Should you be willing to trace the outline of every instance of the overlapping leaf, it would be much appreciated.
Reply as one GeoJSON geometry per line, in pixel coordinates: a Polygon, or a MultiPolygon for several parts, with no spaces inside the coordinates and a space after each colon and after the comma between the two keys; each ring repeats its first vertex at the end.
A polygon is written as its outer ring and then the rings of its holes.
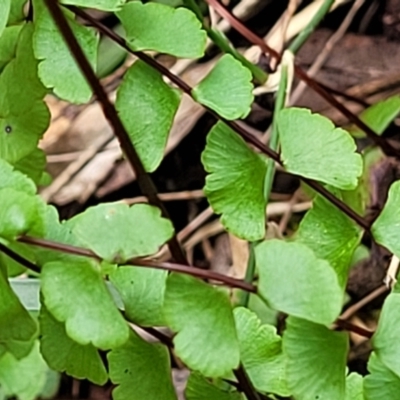
{"type": "Polygon", "coordinates": [[[384,365],[395,373],[400,378],[400,345],[398,339],[398,333],[400,329],[400,293],[392,293],[386,298],[380,317],[378,327],[373,337],[373,346],[376,354],[379,359],[384,365]]]}
{"type": "Polygon", "coordinates": [[[340,312],[342,304],[342,291],[335,273],[333,269],[327,261],[317,258],[312,250],[300,243],[287,243],[276,239],[266,241],[258,245],[255,250],[256,262],[259,273],[259,280],[258,291],[261,297],[273,308],[291,315],[321,324],[330,324],[336,319],[340,312]]]}
{"type": "Polygon", "coordinates": [[[163,314],[163,304],[167,275],[167,271],[145,268],[134,268],[130,266],[128,267],[120,267],[110,275],[110,279],[121,295],[125,308],[125,312],[130,320],[142,326],[158,326],[165,325],[163,314]]]}
{"type": "Polygon", "coordinates": [[[33,182],[26,176],[19,171],[15,171],[13,167],[8,163],[4,160],[0,159],[0,174],[1,178],[0,183],[0,189],[8,188],[12,188],[16,191],[23,192],[29,195],[34,195],[36,192],[36,188],[33,182]]]}
{"type": "Polygon", "coordinates": [[[364,398],[363,381],[363,377],[357,373],[353,372],[346,377],[346,391],[345,400],[365,400],[364,398]]]}
{"type": "MultiPolygon", "coordinates": [[[[384,132],[389,125],[396,117],[400,111],[400,95],[396,95],[383,100],[378,102],[369,107],[363,111],[360,115],[360,119],[367,125],[376,133],[380,135],[384,132]]],[[[352,127],[350,131],[353,135],[357,137],[361,137],[365,136],[365,133],[357,127],[352,127]]]]}
{"type": "Polygon", "coordinates": [[[226,294],[197,279],[188,276],[172,273],[167,280],[167,289],[165,294],[164,313],[167,323],[178,334],[174,337],[175,353],[191,368],[209,377],[218,377],[223,376],[238,366],[240,357],[238,340],[236,334],[234,320],[230,303],[226,294]]]}
{"type": "Polygon", "coordinates": [[[400,391],[400,377],[397,375],[386,366],[385,366],[376,353],[373,352],[370,357],[368,364],[369,375],[364,378],[364,392],[365,400],[390,399],[396,399],[400,391]]]}
{"type": "Polygon", "coordinates": [[[252,103],[254,98],[252,93],[253,87],[252,82],[252,73],[230,54],[224,54],[211,71],[193,90],[193,95],[196,101],[209,107],[228,120],[232,120],[246,117],[250,113],[252,103]]]}
{"type": "Polygon", "coordinates": [[[205,31],[201,29],[201,24],[194,13],[183,7],[177,9],[163,4],[153,3],[142,4],[141,1],[127,2],[117,14],[126,30],[127,40],[132,49],[137,50],[152,50],[173,55],[177,57],[186,58],[196,58],[204,55],[207,35],[205,31]]]}
{"type": "Polygon", "coordinates": [[[317,196],[314,200],[312,209],[308,211],[303,219],[297,232],[297,240],[305,244],[312,249],[318,258],[327,260],[336,272],[339,280],[339,284],[344,288],[346,284],[352,256],[361,239],[361,230],[354,224],[352,220],[334,206],[324,198],[317,196]]]}
{"type": "Polygon", "coordinates": [[[186,386],[185,395],[187,400],[243,400],[243,395],[236,391],[230,391],[224,390],[220,388],[203,377],[199,373],[192,372],[189,378],[186,386]]]}
{"type": "Polygon", "coordinates": [[[9,188],[0,189],[0,202],[1,206],[0,211],[0,237],[8,239],[14,239],[19,235],[28,233],[29,231],[33,231],[39,234],[43,232],[42,210],[42,203],[38,197],[29,195],[25,193],[9,188]]]}
{"type": "Polygon", "coordinates": [[[241,361],[254,385],[257,390],[266,393],[274,393],[283,396],[289,396],[290,392],[287,386],[286,358],[282,351],[281,342],[281,338],[276,332],[276,328],[271,325],[262,325],[261,322],[255,314],[247,309],[241,307],[234,309],[234,313],[241,354],[241,361]]]}
{"type": "Polygon", "coordinates": [[[71,228],[73,233],[83,244],[91,249],[99,256],[110,262],[117,262],[122,263],[130,258],[135,257],[149,255],[154,253],[173,235],[173,228],[170,221],[161,217],[161,213],[159,209],[145,204],[138,204],[130,207],[126,204],[120,202],[114,203],[102,204],[91,208],[69,220],[68,224],[71,228]]]}
{"type": "Polygon", "coordinates": [[[0,37],[0,71],[12,60],[15,55],[18,39],[19,34],[21,30],[22,26],[10,26],[5,29],[0,37]]]}
{"type": "Polygon", "coordinates": [[[205,193],[212,207],[217,214],[222,214],[221,221],[227,230],[244,239],[252,241],[262,239],[265,233],[265,212],[266,202],[263,192],[266,169],[266,162],[262,157],[251,150],[241,138],[223,123],[219,122],[213,127],[208,136],[206,147],[202,155],[202,163],[209,174],[206,179],[205,193]]]}
{"type": "Polygon", "coordinates": [[[355,152],[356,145],[353,139],[347,132],[340,128],[335,128],[332,122],[319,114],[312,114],[308,109],[294,108],[287,108],[279,112],[277,120],[281,144],[281,152],[282,160],[287,170],[296,174],[323,182],[344,190],[350,190],[356,188],[358,178],[362,173],[362,157],[355,152]]]}
{"type": "Polygon", "coordinates": [[[3,31],[6,26],[8,19],[11,6],[11,0],[2,0],[0,4],[0,36],[2,35],[3,31]]]}
{"type": "Polygon", "coordinates": [[[11,0],[11,6],[8,19],[8,25],[11,25],[16,24],[22,22],[25,18],[24,9],[25,3],[26,5],[26,0],[11,0]]]}
{"type": "Polygon", "coordinates": [[[119,386],[113,391],[113,400],[134,400],[153,399],[176,400],[176,395],[173,387],[170,368],[170,363],[168,351],[166,347],[158,343],[148,343],[132,331],[129,340],[122,346],[111,351],[108,355],[111,382],[119,386]]]}
{"type": "Polygon", "coordinates": [[[65,323],[67,335],[81,345],[91,344],[102,349],[108,349],[118,347],[127,341],[129,332],[128,326],[119,312],[103,280],[101,273],[90,261],[83,261],[70,263],[58,261],[45,264],[42,269],[41,278],[42,291],[46,307],[57,320],[65,323]]]}
{"type": "Polygon", "coordinates": [[[7,353],[0,358],[0,384],[5,394],[10,397],[15,396],[20,400],[35,400],[41,392],[46,382],[46,377],[48,372],[48,368],[41,355],[39,349],[39,345],[36,341],[30,353],[24,358],[18,361],[12,354],[7,353]]]}
{"type": "Polygon", "coordinates": [[[27,311],[23,306],[15,294],[12,290],[5,274],[0,269],[0,348],[2,351],[7,350],[12,352],[16,351],[16,356],[18,357],[25,352],[25,348],[29,349],[31,345],[30,343],[37,331],[37,326],[35,322],[27,311]]]}
{"type": "Polygon", "coordinates": [[[45,168],[47,164],[46,155],[42,149],[36,148],[31,153],[14,164],[15,169],[23,173],[34,181],[36,185],[40,186],[44,173],[45,175],[45,168]]]}
{"type": "Polygon", "coordinates": [[[5,68],[0,77],[0,157],[13,164],[30,153],[35,149],[39,140],[49,124],[50,116],[47,107],[43,101],[46,91],[37,76],[37,63],[34,57],[32,47],[32,39],[33,29],[32,24],[26,24],[20,33],[15,57],[5,68]]]}
{"type": "MultiPolygon", "coordinates": [[[[91,96],[91,90],[85,78],[80,70],[65,41],[47,10],[42,8],[36,12],[35,21],[35,31],[33,43],[36,58],[40,61],[38,73],[44,85],[48,88],[53,89],[55,94],[60,97],[73,103],[85,103],[89,101],[91,96]]],[[[84,26],[74,21],[73,16],[70,12],[66,12],[66,16],[73,32],[92,67],[95,69],[97,60],[97,49],[99,37],[95,30],[84,26]]]]}
{"type": "Polygon", "coordinates": [[[70,338],[67,334],[63,323],[59,322],[42,306],[40,313],[40,325],[41,335],[40,339],[42,355],[50,367],[56,371],[65,372],[69,375],[79,379],[87,379],[99,385],[104,385],[108,378],[107,372],[97,349],[92,344],[81,345],[70,338]]]}
{"type": "Polygon", "coordinates": [[[172,126],[173,120],[178,108],[180,100],[180,94],[178,90],[172,89],[169,85],[164,82],[160,73],[141,61],[137,61],[130,68],[125,75],[124,79],[119,88],[117,94],[116,107],[135,147],[147,171],[152,172],[158,167],[162,160],[169,132],[172,126]]]}
{"type": "Polygon", "coordinates": [[[384,207],[384,208],[372,226],[372,232],[375,239],[378,243],[384,246],[399,257],[400,257],[400,232],[399,228],[400,224],[400,210],[399,206],[400,202],[400,181],[396,181],[391,186],[389,190],[388,198],[384,207]]]}
{"type": "Polygon", "coordinates": [[[344,400],[346,387],[345,382],[347,353],[348,347],[348,334],[341,332],[335,332],[324,326],[290,316],[286,321],[286,329],[283,335],[283,348],[288,360],[288,384],[296,400],[324,399],[335,400],[344,400]]]}

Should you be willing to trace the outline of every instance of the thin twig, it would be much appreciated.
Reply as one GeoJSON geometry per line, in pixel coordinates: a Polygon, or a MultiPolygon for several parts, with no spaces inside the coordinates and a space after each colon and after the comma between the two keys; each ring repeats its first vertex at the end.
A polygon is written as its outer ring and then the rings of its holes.
{"type": "MultiPolygon", "coordinates": [[[[129,265],[137,267],[146,267],[182,273],[204,279],[220,282],[230,287],[238,288],[255,293],[257,290],[255,286],[240,280],[211,271],[191,266],[185,265],[138,258],[134,258],[123,263],[123,265],[129,265]]],[[[40,238],[36,238],[27,236],[21,236],[18,240],[19,242],[49,249],[55,251],[87,257],[94,258],[100,260],[102,259],[93,252],[94,251],[76,246],[64,244],[40,238]]]]}
{"type": "MultiPolygon", "coordinates": [[[[139,186],[143,193],[149,198],[149,203],[160,208],[164,216],[168,219],[168,213],[165,207],[158,197],[156,188],[152,180],[146,171],[135,148],[132,143],[128,134],[108,96],[95,74],[93,70],[61,10],[57,1],[51,0],[44,1],[69,48],[87,81],[91,87],[102,107],[105,115],[113,128],[115,135],[119,138],[120,144],[136,175],[139,186]]],[[[187,263],[186,259],[177,239],[175,235],[168,243],[172,254],[176,261],[183,263],[187,263]]]]}
{"type": "MultiPolygon", "coordinates": [[[[325,62],[333,48],[344,35],[359,9],[363,4],[366,0],[356,0],[353,4],[351,8],[336,32],[331,36],[325,44],[323,50],[321,51],[308,70],[307,73],[310,77],[315,77],[315,76],[321,68],[325,62]]],[[[306,87],[305,82],[300,82],[293,92],[291,96],[291,103],[294,104],[300,98],[304,91],[306,87]]]]}
{"type": "Polygon", "coordinates": [[[348,321],[340,318],[339,318],[335,321],[335,325],[338,327],[348,331],[353,332],[361,336],[365,337],[369,339],[372,337],[374,332],[367,329],[363,328],[348,321]]]}
{"type": "Polygon", "coordinates": [[[238,381],[240,388],[245,394],[247,399],[250,400],[261,400],[261,399],[248,376],[242,364],[241,363],[237,369],[233,371],[235,376],[238,381]]]}
{"type": "Polygon", "coordinates": [[[372,301],[383,294],[389,291],[389,289],[386,285],[382,285],[370,293],[362,299],[347,309],[341,314],[340,319],[345,320],[349,319],[351,317],[357,312],[372,301]]]}
{"type": "Polygon", "coordinates": [[[35,264],[23,257],[18,254],[2,243],[0,241],[0,252],[4,253],[5,254],[12,259],[20,264],[26,268],[31,270],[37,273],[40,273],[40,268],[35,264]]]}

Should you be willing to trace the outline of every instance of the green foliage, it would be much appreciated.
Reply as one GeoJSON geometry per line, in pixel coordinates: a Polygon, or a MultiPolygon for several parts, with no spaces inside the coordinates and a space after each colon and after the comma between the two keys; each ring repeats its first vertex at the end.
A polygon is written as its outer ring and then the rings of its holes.
{"type": "Polygon", "coordinates": [[[43,266],[41,275],[42,291],[46,307],[57,320],[65,323],[66,334],[81,345],[87,345],[91,343],[95,346],[104,349],[111,349],[121,345],[127,341],[129,331],[128,326],[117,309],[98,269],[95,265],[87,261],[76,262],[67,265],[59,261],[47,263],[43,266]]]}
{"type": "Polygon", "coordinates": [[[152,50],[184,58],[195,58],[203,56],[205,50],[206,40],[206,32],[201,29],[201,24],[194,13],[185,8],[174,8],[163,4],[153,3],[142,4],[140,1],[133,1],[125,4],[117,14],[121,21],[126,31],[128,44],[136,51],[145,50],[152,50]]]}
{"type": "Polygon", "coordinates": [[[110,279],[121,295],[123,300],[127,317],[132,321],[142,326],[160,326],[165,325],[165,320],[163,316],[163,306],[167,275],[167,272],[148,268],[135,268],[128,266],[119,268],[111,274],[110,279]]]}
{"type": "Polygon", "coordinates": [[[357,186],[357,180],[362,172],[362,157],[355,152],[356,148],[355,142],[347,132],[339,128],[335,128],[332,122],[319,114],[312,114],[308,109],[290,108],[281,111],[278,116],[278,126],[281,143],[281,157],[287,170],[296,174],[323,182],[343,190],[351,190],[357,186]]]}
{"type": "Polygon", "coordinates": [[[242,307],[234,309],[234,313],[240,348],[241,356],[241,360],[255,387],[260,391],[266,393],[275,393],[284,396],[289,396],[290,392],[287,385],[286,357],[282,351],[282,342],[281,338],[277,333],[275,327],[270,325],[262,325],[261,322],[254,313],[242,307]]]}
{"type": "Polygon", "coordinates": [[[392,184],[389,190],[388,198],[384,208],[375,222],[372,227],[372,232],[376,241],[380,244],[384,246],[395,254],[400,257],[399,225],[400,223],[400,212],[399,208],[400,200],[400,180],[392,184]]]}
{"type": "Polygon", "coordinates": [[[390,399],[394,399],[397,397],[400,390],[400,378],[395,373],[385,366],[378,356],[373,352],[370,357],[368,364],[369,375],[364,378],[364,392],[365,400],[375,400],[381,398],[390,399]]]}
{"type": "Polygon", "coordinates": [[[40,343],[42,356],[50,367],[55,370],[64,372],[78,379],[87,379],[99,385],[105,384],[108,378],[108,375],[100,356],[96,348],[92,344],[82,345],[74,341],[67,335],[64,324],[58,321],[42,306],[39,319],[41,332],[40,343]]]}
{"type": "Polygon", "coordinates": [[[173,89],[163,81],[161,74],[141,61],[136,61],[128,70],[118,90],[116,103],[116,107],[135,147],[147,171],[152,172],[158,167],[162,160],[169,132],[171,127],[180,102],[180,94],[178,90],[173,89]]]}
{"type": "Polygon", "coordinates": [[[312,209],[308,211],[302,220],[297,233],[297,240],[312,249],[318,258],[327,260],[337,273],[339,283],[343,289],[346,284],[351,261],[353,254],[361,239],[361,229],[355,225],[353,221],[325,199],[318,195],[314,200],[312,209]]]}
{"type": "Polygon", "coordinates": [[[246,117],[249,113],[251,109],[251,105],[254,99],[252,92],[253,87],[251,83],[252,79],[251,72],[232,56],[226,53],[217,63],[211,71],[193,90],[193,95],[196,101],[207,106],[228,120],[232,120],[246,117]]]}
{"type": "Polygon", "coordinates": [[[85,212],[71,219],[68,224],[71,228],[72,232],[83,244],[91,249],[101,257],[110,262],[118,262],[122,263],[133,257],[149,255],[155,253],[159,248],[163,244],[173,235],[173,229],[172,224],[167,220],[162,218],[160,210],[154,207],[144,204],[138,204],[130,207],[126,204],[122,203],[110,203],[92,207],[85,212]],[[146,227],[145,231],[142,227],[146,227]]]}
{"type": "Polygon", "coordinates": [[[287,357],[288,361],[287,367],[289,388],[291,389],[296,400],[322,399],[341,400],[345,398],[345,374],[348,345],[348,337],[346,333],[340,332],[335,332],[324,326],[294,317],[289,317],[286,321],[287,326],[283,336],[283,350],[287,357]]]}
{"type": "Polygon", "coordinates": [[[47,108],[43,101],[45,90],[37,76],[37,64],[34,58],[31,42],[33,31],[32,24],[26,24],[20,33],[15,58],[7,64],[0,76],[0,157],[11,163],[15,163],[32,152],[36,147],[39,140],[48,126],[50,116],[47,108]]]}
{"type": "Polygon", "coordinates": [[[7,353],[0,358],[0,384],[4,392],[8,396],[17,396],[19,400],[35,400],[45,386],[48,368],[39,351],[39,345],[36,341],[29,354],[25,357],[19,360],[15,358],[12,354],[7,353]]]}
{"type": "Polygon", "coordinates": [[[218,214],[222,214],[221,222],[227,230],[233,233],[238,237],[252,241],[262,239],[265,233],[265,213],[266,201],[263,194],[266,163],[262,157],[250,150],[246,143],[227,126],[220,121],[213,127],[208,136],[206,147],[202,155],[202,161],[206,170],[209,174],[206,179],[205,193],[214,211],[218,214]]]}
{"type": "MultiPolygon", "coordinates": [[[[400,95],[396,95],[383,100],[378,102],[369,107],[363,111],[360,115],[360,119],[372,129],[376,133],[380,135],[384,132],[389,125],[396,117],[400,111],[400,95]]],[[[353,136],[358,137],[364,137],[365,133],[356,127],[351,127],[350,131],[353,136]]]]}
{"type": "Polygon", "coordinates": [[[227,374],[239,365],[239,346],[231,306],[226,294],[192,277],[173,273],[168,277],[165,296],[164,313],[167,323],[178,334],[174,337],[175,353],[190,367],[208,377],[220,377],[227,374]]]}
{"type": "MultiPolygon", "coordinates": [[[[2,0],[0,4],[0,246],[0,398],[13,396],[20,400],[54,397],[62,373],[103,386],[110,379],[115,386],[113,400],[156,399],[177,400],[171,377],[171,366],[182,363],[191,371],[186,390],[187,400],[238,400],[258,397],[249,395],[240,377],[247,376],[261,397],[278,398],[291,396],[296,400],[354,400],[397,399],[400,386],[399,316],[400,296],[396,288],[385,301],[372,342],[373,351],[368,363],[369,375],[365,377],[346,371],[349,336],[332,326],[343,308],[344,290],[352,263],[375,254],[368,249],[360,256],[362,229],[355,225],[350,212],[317,194],[312,207],[300,220],[290,220],[287,241],[266,238],[266,208],[276,160],[268,162],[221,120],[209,132],[201,161],[208,174],[204,191],[210,204],[227,231],[250,242],[255,251],[255,274],[247,273],[246,283],[202,271],[203,281],[188,275],[201,276],[199,270],[176,264],[178,257],[164,262],[153,255],[174,236],[174,227],[158,208],[145,204],[108,203],[91,207],[67,221],[61,221],[56,208],[46,205],[37,193],[46,176],[46,155],[37,145],[49,126],[50,115],[44,99],[50,92],[67,102],[87,104],[93,94],[43,0],[34,0],[32,10],[25,0],[2,0]],[[220,281],[237,288],[247,287],[252,291],[248,308],[238,307],[237,292],[216,286],[220,281]],[[161,339],[172,331],[173,335],[157,343],[146,341],[134,323],[161,339]],[[151,257],[157,268],[133,266],[131,260],[151,257]],[[32,246],[27,234],[48,247],[32,246]],[[92,250],[90,258],[75,253],[92,250]],[[25,18],[24,6],[31,10],[25,18]]],[[[127,43],[134,51],[150,51],[180,58],[203,58],[207,36],[223,53],[209,74],[191,90],[175,79],[165,79],[153,53],[134,61],[116,90],[116,109],[147,172],[154,172],[162,162],[168,137],[184,91],[225,121],[247,117],[253,104],[253,82],[264,82],[266,74],[243,57],[202,13],[184,3],[166,0],[150,2],[115,0],[62,0],[62,4],[94,8],[122,20],[116,32],[125,28],[127,43]]],[[[278,128],[270,142],[288,172],[321,182],[335,196],[362,215],[367,214],[374,168],[386,155],[373,146],[359,154],[352,136],[329,120],[306,109],[290,108],[275,112],[273,126],[278,128]]],[[[400,257],[400,182],[394,182],[383,210],[374,222],[365,245],[374,240],[400,257]]],[[[98,57],[99,33],[65,7],[60,7],[95,73],[98,57]]],[[[400,99],[397,94],[366,109],[359,117],[380,135],[400,112],[400,99]]],[[[121,64],[126,48],[100,70],[105,77],[121,64]]],[[[281,79],[277,111],[283,107],[287,80],[281,79]]],[[[351,126],[350,133],[357,138],[365,135],[351,126]]]]}
{"type": "Polygon", "coordinates": [[[259,274],[259,280],[258,291],[260,296],[273,308],[291,315],[321,324],[330,324],[336,319],[340,311],[342,302],[342,291],[334,270],[326,260],[317,258],[313,251],[302,243],[288,243],[278,240],[268,240],[258,245],[255,250],[256,262],[259,274]]]}
{"type": "MultiPolygon", "coordinates": [[[[46,87],[53,89],[54,93],[61,98],[77,104],[88,102],[92,94],[89,86],[82,74],[60,32],[46,10],[39,7],[35,9],[35,32],[33,42],[36,59],[40,60],[38,72],[41,80],[46,87]]],[[[92,67],[95,68],[97,60],[97,48],[99,39],[99,35],[91,28],[85,27],[75,21],[72,13],[66,12],[69,24],[92,67]]]]}
{"type": "Polygon", "coordinates": [[[129,339],[124,345],[113,350],[108,355],[111,381],[119,386],[113,391],[113,398],[116,400],[131,400],[154,399],[177,400],[172,383],[168,350],[162,345],[157,343],[153,344],[147,342],[138,336],[135,332],[131,332],[129,339]]]}
{"type": "Polygon", "coordinates": [[[186,386],[185,395],[187,400],[243,400],[243,396],[239,392],[230,390],[225,390],[221,388],[209,381],[198,373],[191,373],[186,386]]]}

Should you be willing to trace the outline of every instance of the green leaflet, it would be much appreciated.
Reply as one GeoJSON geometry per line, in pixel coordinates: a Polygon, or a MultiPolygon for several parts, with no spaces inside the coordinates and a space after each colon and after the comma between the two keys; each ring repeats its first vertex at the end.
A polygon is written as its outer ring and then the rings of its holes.
{"type": "Polygon", "coordinates": [[[224,390],[209,381],[198,373],[192,372],[189,378],[186,386],[185,395],[187,400],[243,400],[244,398],[242,394],[236,391],[230,391],[224,390]]]}
{"type": "MultiPolygon", "coordinates": [[[[45,8],[37,7],[35,17],[35,31],[33,41],[33,45],[36,58],[40,61],[38,70],[39,76],[45,86],[54,90],[55,94],[63,99],[76,104],[85,103],[89,101],[92,95],[90,87],[82,73],[57,27],[48,12],[45,8]]],[[[66,16],[73,32],[93,69],[96,69],[97,55],[97,48],[99,40],[99,36],[95,30],[84,26],[74,21],[73,16],[70,12],[65,12],[66,16]]]]}
{"type": "Polygon", "coordinates": [[[258,293],[272,308],[303,319],[324,325],[333,323],[339,314],[342,306],[342,290],[338,283],[337,277],[333,269],[327,261],[317,258],[313,251],[303,244],[297,243],[288,243],[274,239],[263,242],[256,247],[255,252],[259,278],[258,293]]]}
{"type": "Polygon", "coordinates": [[[361,239],[362,233],[361,229],[356,226],[353,221],[324,198],[318,195],[314,200],[312,209],[310,209],[302,220],[296,236],[297,240],[312,249],[318,258],[327,260],[336,272],[337,274],[340,286],[344,289],[346,284],[352,256],[361,239]]]}
{"type": "Polygon", "coordinates": [[[6,65],[8,63],[15,57],[16,50],[18,41],[18,37],[21,30],[22,26],[10,26],[5,29],[0,37],[0,73],[6,65]]]}
{"type": "Polygon", "coordinates": [[[252,73],[230,54],[224,54],[211,71],[193,90],[193,95],[196,101],[210,108],[226,119],[231,120],[244,118],[249,114],[254,98],[252,93],[253,87],[252,82],[252,73]]]}
{"type": "Polygon", "coordinates": [[[357,373],[353,372],[346,377],[346,391],[345,400],[365,400],[364,398],[363,381],[363,377],[357,373]]]}
{"type": "Polygon", "coordinates": [[[46,163],[47,165],[46,155],[43,150],[39,149],[40,148],[35,148],[32,153],[29,154],[14,164],[15,169],[23,173],[34,181],[36,185],[40,185],[42,178],[45,173],[46,163]]]}
{"type": "Polygon", "coordinates": [[[109,361],[110,377],[111,381],[118,386],[113,392],[113,400],[139,400],[148,399],[176,400],[176,397],[172,382],[168,350],[164,345],[157,343],[148,343],[137,335],[135,332],[131,331],[129,339],[124,345],[113,350],[107,356],[109,361]]]}
{"type": "Polygon", "coordinates": [[[117,11],[122,5],[127,0],[62,0],[61,3],[71,5],[79,6],[89,8],[94,8],[99,10],[110,11],[117,11]]]}
{"type": "Polygon", "coordinates": [[[180,102],[180,92],[172,88],[164,82],[160,73],[141,61],[136,61],[128,70],[117,92],[116,107],[134,145],[147,171],[152,172],[158,167],[162,160],[169,133],[180,102]]]}
{"type": "Polygon", "coordinates": [[[43,233],[43,219],[42,215],[43,211],[43,204],[38,196],[32,196],[22,192],[20,192],[10,188],[0,189],[0,202],[1,206],[0,211],[0,237],[12,240],[16,238],[19,235],[29,233],[27,232],[43,233]]]}
{"type": "MultiPolygon", "coordinates": [[[[367,125],[375,132],[380,135],[381,135],[400,112],[400,95],[395,95],[383,100],[378,102],[369,107],[362,112],[359,117],[363,122],[367,125]]],[[[352,135],[356,137],[365,137],[365,132],[354,126],[351,126],[349,130],[352,135]]]]}
{"type": "Polygon", "coordinates": [[[378,327],[373,337],[372,342],[376,355],[382,363],[400,378],[400,346],[398,340],[398,333],[400,329],[400,294],[396,293],[391,293],[385,300],[380,317],[378,327]]]}
{"type": "Polygon", "coordinates": [[[364,392],[365,400],[390,399],[395,399],[398,397],[400,390],[400,378],[395,373],[385,366],[375,352],[372,352],[368,364],[369,375],[364,378],[364,392]]]}
{"type": "Polygon", "coordinates": [[[0,190],[6,188],[10,188],[16,191],[23,192],[29,195],[34,195],[36,192],[36,188],[33,182],[25,175],[20,172],[15,170],[10,164],[0,158],[0,174],[1,178],[0,183],[0,190]]]}
{"type": "Polygon", "coordinates": [[[356,188],[358,179],[362,173],[362,157],[355,152],[356,145],[353,139],[347,132],[340,128],[335,128],[332,122],[319,114],[312,114],[309,109],[293,108],[285,108],[278,114],[277,121],[281,143],[281,154],[283,163],[288,171],[297,174],[326,183],[340,189],[349,190],[356,188]]]}
{"type": "Polygon", "coordinates": [[[0,358],[0,385],[6,395],[11,397],[13,396],[17,396],[19,400],[35,400],[41,392],[45,385],[48,371],[48,368],[39,351],[39,343],[36,341],[29,354],[21,360],[17,360],[12,354],[7,353],[0,358]]]}
{"type": "Polygon", "coordinates": [[[0,3],[0,36],[2,35],[3,31],[6,26],[8,19],[11,6],[11,0],[2,0],[0,3]]]}
{"type": "Polygon", "coordinates": [[[140,1],[133,1],[125,4],[117,14],[125,29],[128,43],[133,50],[152,50],[173,55],[182,58],[196,58],[204,56],[207,35],[205,31],[201,29],[201,24],[194,13],[185,8],[181,7],[176,9],[163,4],[153,3],[142,4],[140,1]]]}
{"type": "Polygon", "coordinates": [[[206,179],[205,193],[214,211],[218,214],[222,214],[221,222],[228,231],[243,239],[254,241],[263,238],[265,233],[265,213],[266,201],[263,193],[266,168],[266,163],[263,157],[252,151],[240,137],[222,122],[218,122],[212,129],[207,138],[207,144],[202,156],[202,163],[209,174],[206,179]]]}
{"type": "Polygon", "coordinates": [[[288,388],[287,383],[286,356],[282,353],[281,337],[278,335],[274,326],[262,324],[256,315],[248,309],[241,307],[237,307],[234,311],[235,322],[240,346],[241,356],[241,361],[256,389],[265,393],[274,393],[283,396],[289,396],[291,393],[288,388]]]}
{"type": "Polygon", "coordinates": [[[297,400],[325,399],[334,400],[344,400],[346,387],[345,385],[346,364],[349,336],[342,332],[335,332],[324,326],[290,316],[286,321],[286,329],[283,335],[283,348],[288,360],[287,366],[289,387],[292,391],[293,397],[297,400]]]}
{"type": "Polygon", "coordinates": [[[67,335],[64,324],[56,320],[42,304],[39,318],[41,334],[40,341],[42,355],[50,367],[56,371],[65,372],[69,375],[79,379],[87,379],[99,385],[104,385],[108,379],[108,375],[97,349],[92,344],[82,345],[74,341],[67,335]]]}
{"type": "Polygon", "coordinates": [[[128,326],[119,312],[104,282],[101,274],[95,266],[88,261],[76,261],[72,263],[58,261],[45,264],[42,269],[41,278],[41,287],[46,307],[57,320],[65,323],[66,332],[69,337],[81,345],[93,344],[94,346],[104,350],[118,347],[127,341],[129,333],[128,326]]]}
{"type": "Polygon", "coordinates": [[[32,41],[33,28],[32,24],[26,24],[20,33],[17,46],[16,56],[4,69],[0,77],[0,157],[11,163],[15,163],[33,151],[36,147],[39,140],[48,126],[50,117],[47,107],[43,101],[46,91],[37,76],[37,63],[34,57],[31,43],[32,41]]]}
{"type": "Polygon", "coordinates": [[[191,368],[208,377],[222,377],[238,366],[240,357],[238,340],[236,334],[234,320],[230,303],[226,294],[197,279],[189,276],[173,273],[168,276],[164,307],[164,315],[168,325],[178,334],[174,337],[175,353],[191,368]]]}
{"type": "Polygon", "coordinates": [[[30,348],[30,343],[37,331],[37,326],[35,322],[27,311],[22,305],[17,297],[11,288],[7,278],[4,273],[0,269],[0,352],[6,350],[10,351],[15,354],[18,358],[25,353],[24,348],[30,348]]]}
{"type": "Polygon", "coordinates": [[[389,190],[388,198],[384,207],[378,218],[375,221],[371,229],[373,236],[378,243],[384,246],[399,257],[400,257],[400,233],[399,229],[400,219],[400,211],[399,207],[400,197],[400,181],[396,181],[391,186],[389,190]]]}
{"type": "Polygon", "coordinates": [[[130,258],[148,255],[156,253],[161,245],[170,239],[173,234],[173,228],[170,221],[161,217],[161,212],[158,208],[144,204],[137,204],[130,207],[122,202],[115,202],[92,207],[68,221],[68,225],[75,236],[85,245],[102,258],[112,263],[122,263],[130,258]]]}
{"type": "Polygon", "coordinates": [[[123,300],[126,314],[130,321],[142,326],[160,326],[165,325],[165,320],[163,314],[163,306],[166,283],[168,272],[149,268],[127,266],[125,267],[120,267],[113,272],[110,276],[111,281],[121,295],[123,300]]]}
{"type": "Polygon", "coordinates": [[[26,3],[26,0],[11,0],[11,6],[8,19],[8,25],[13,25],[21,22],[25,19],[24,10],[23,10],[26,3]]]}

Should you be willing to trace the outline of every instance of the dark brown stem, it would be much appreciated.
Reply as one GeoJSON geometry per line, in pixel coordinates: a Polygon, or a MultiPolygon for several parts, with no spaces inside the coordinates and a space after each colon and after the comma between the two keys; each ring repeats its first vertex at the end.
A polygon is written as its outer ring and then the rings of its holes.
{"type": "Polygon", "coordinates": [[[353,324],[346,320],[340,319],[340,318],[335,321],[335,325],[338,327],[347,331],[353,332],[361,336],[365,337],[369,339],[373,336],[374,332],[353,324]]]}
{"type": "Polygon", "coordinates": [[[241,363],[237,369],[233,371],[236,378],[240,386],[240,388],[244,393],[246,396],[248,400],[261,400],[261,398],[254,387],[242,365],[241,363]]]}
{"type": "MultiPolygon", "coordinates": [[[[124,39],[92,17],[80,9],[74,6],[68,6],[68,8],[82,18],[88,21],[100,31],[109,37],[129,52],[150,65],[162,74],[167,77],[177,86],[183,91],[192,97],[192,88],[179,77],[174,74],[155,60],[141,52],[133,51],[128,45],[124,39]]],[[[242,126],[235,122],[224,119],[211,109],[203,107],[216,118],[222,121],[241,136],[245,140],[249,143],[281,165],[282,163],[278,154],[260,141],[242,126]]],[[[363,228],[369,231],[369,223],[366,221],[343,202],[324,188],[324,187],[317,182],[298,176],[316,191],[326,198],[340,210],[347,215],[363,228]]],[[[266,51],[269,51],[264,42],[259,37],[266,51]]],[[[278,56],[280,55],[275,52],[278,56]]]]}
{"type": "Polygon", "coordinates": [[[37,273],[40,273],[40,268],[35,264],[23,257],[18,254],[12,250],[2,243],[0,241],[0,252],[2,252],[12,259],[20,264],[24,267],[33,271],[37,273]]]}
{"type": "MultiPolygon", "coordinates": [[[[147,173],[131,141],[127,132],[114,107],[110,101],[104,89],[100,83],[74,35],[64,15],[59,6],[57,1],[51,0],[45,0],[46,5],[64,38],[64,39],[86,79],[101,105],[104,113],[113,128],[115,134],[119,140],[120,144],[136,175],[139,186],[144,195],[148,198],[149,203],[161,209],[164,217],[169,218],[167,211],[163,204],[158,197],[156,188],[150,177],[147,173]]],[[[168,244],[170,248],[171,253],[175,260],[183,264],[188,263],[175,234],[168,244]]]]}
{"type": "MultiPolygon", "coordinates": [[[[258,290],[255,286],[246,282],[208,270],[186,265],[166,262],[160,262],[152,260],[136,258],[124,262],[123,265],[127,265],[152,268],[182,273],[203,279],[220,282],[230,287],[239,288],[254,293],[258,290]]],[[[75,246],[54,242],[49,240],[36,238],[27,236],[21,236],[18,240],[19,242],[45,248],[52,250],[70,254],[98,259],[102,259],[90,250],[75,246]]]]}

